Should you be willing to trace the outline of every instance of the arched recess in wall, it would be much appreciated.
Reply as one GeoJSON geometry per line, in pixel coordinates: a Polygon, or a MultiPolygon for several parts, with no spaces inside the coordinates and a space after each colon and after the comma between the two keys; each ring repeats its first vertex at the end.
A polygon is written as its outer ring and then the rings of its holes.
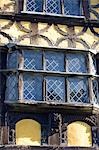
{"type": "Polygon", "coordinates": [[[67,138],[68,146],[78,146],[87,147],[91,147],[92,145],[92,138],[91,125],[90,127],[87,123],[79,121],[76,121],[72,123],[67,126],[67,138]]]}
{"type": "Polygon", "coordinates": [[[41,126],[37,121],[30,119],[23,119],[16,123],[16,130],[15,128],[16,132],[16,145],[34,145],[39,146],[41,143],[41,126]]]}

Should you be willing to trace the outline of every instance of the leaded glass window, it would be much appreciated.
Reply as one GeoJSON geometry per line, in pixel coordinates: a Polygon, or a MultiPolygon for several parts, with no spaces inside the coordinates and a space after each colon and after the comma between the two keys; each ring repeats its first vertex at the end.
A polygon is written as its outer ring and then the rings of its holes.
{"type": "Polygon", "coordinates": [[[24,68],[27,69],[37,70],[41,70],[42,68],[42,52],[40,51],[30,51],[26,50],[28,51],[24,51],[24,68]]]}
{"type": "Polygon", "coordinates": [[[43,0],[26,0],[26,11],[31,11],[38,12],[42,12],[43,10],[43,0]]]}
{"type": "Polygon", "coordinates": [[[69,102],[75,102],[88,103],[89,102],[88,99],[88,90],[87,83],[86,79],[76,78],[69,78],[68,81],[68,88],[67,86],[68,90],[68,92],[69,96],[68,94],[69,102]]]}
{"type": "Polygon", "coordinates": [[[18,67],[18,52],[17,51],[13,51],[13,52],[8,53],[7,60],[7,68],[10,69],[14,69],[18,67]]]}
{"type": "MultiPolygon", "coordinates": [[[[19,74],[15,75],[11,74],[7,77],[6,84],[7,88],[6,93],[6,100],[7,98],[10,100],[14,100],[18,99],[18,94],[19,88],[21,89],[19,93],[20,100],[21,99],[33,101],[39,101],[60,102],[66,102],[66,101],[70,102],[87,103],[89,102],[88,95],[88,77],[82,77],[86,75],[90,78],[89,74],[84,74],[82,73],[87,73],[87,65],[90,61],[90,66],[93,68],[89,68],[94,75],[96,72],[96,67],[95,58],[91,55],[85,54],[82,52],[68,52],[53,50],[40,50],[42,49],[37,50],[33,49],[34,50],[28,50],[24,49],[26,50],[20,50],[21,58],[18,52],[14,51],[8,54],[7,65],[8,68],[18,68],[18,66],[25,66],[19,68],[22,69],[21,74],[21,78],[19,78],[19,74]],[[70,77],[71,73],[74,73],[73,77],[70,77]],[[85,59],[88,57],[89,55],[89,59],[85,59]],[[76,72],[76,77],[74,77],[74,76],[76,72]],[[77,74],[78,72],[78,77],[77,78],[77,74]]],[[[98,92],[99,94],[97,80],[93,81],[93,101],[95,101],[95,103],[98,103],[98,92]]],[[[16,70],[19,71],[21,70],[16,70]]]]}
{"type": "Polygon", "coordinates": [[[28,74],[24,74],[23,81],[24,82],[23,85],[24,83],[23,87],[24,91],[23,89],[23,96],[25,100],[35,100],[39,101],[42,100],[42,77],[40,76],[36,76],[28,74]]]}
{"type": "Polygon", "coordinates": [[[46,12],[50,13],[61,14],[61,5],[60,0],[46,0],[46,12]]]}
{"type": "Polygon", "coordinates": [[[64,14],[67,15],[74,15],[78,16],[81,15],[81,11],[80,7],[81,3],[81,0],[64,0],[64,14]]]}
{"type": "Polygon", "coordinates": [[[82,11],[81,6],[82,8],[81,4],[81,0],[61,0],[63,1],[59,0],[44,0],[46,1],[40,0],[24,0],[25,9],[26,11],[39,12],[58,14],[73,15],[79,16],[82,15],[82,11]]]}
{"type": "Polygon", "coordinates": [[[99,99],[98,101],[99,97],[99,87],[98,86],[99,84],[97,80],[93,80],[93,102],[97,104],[99,104],[99,99]]]}
{"type": "Polygon", "coordinates": [[[6,100],[12,100],[10,101],[14,100],[17,100],[18,98],[18,77],[17,79],[16,75],[10,74],[12,75],[7,76],[6,87],[6,100]]]}
{"type": "Polygon", "coordinates": [[[86,64],[86,62],[85,55],[81,54],[75,54],[77,53],[73,54],[67,54],[66,57],[66,71],[69,72],[82,72],[83,73],[87,71],[86,64]]]}
{"type": "Polygon", "coordinates": [[[48,101],[52,101],[55,102],[53,101],[62,102],[60,101],[64,102],[65,98],[65,79],[62,77],[46,77],[45,81],[46,79],[46,100],[48,101]]]}
{"type": "Polygon", "coordinates": [[[63,53],[51,52],[46,52],[45,55],[45,70],[50,71],[64,71],[64,54],[63,53]]]}

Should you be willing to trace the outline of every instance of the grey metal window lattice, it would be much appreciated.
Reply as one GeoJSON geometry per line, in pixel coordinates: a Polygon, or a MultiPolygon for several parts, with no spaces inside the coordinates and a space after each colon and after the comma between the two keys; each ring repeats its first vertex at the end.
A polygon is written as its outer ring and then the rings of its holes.
{"type": "Polygon", "coordinates": [[[46,80],[46,99],[47,101],[51,101],[55,102],[53,101],[61,102],[62,100],[62,103],[65,99],[65,79],[64,78],[56,77],[47,77],[46,80]]]}
{"type": "Polygon", "coordinates": [[[51,13],[60,14],[61,12],[61,5],[60,0],[46,0],[46,12],[51,13]]]}
{"type": "Polygon", "coordinates": [[[69,72],[82,72],[83,73],[87,71],[86,65],[85,62],[86,64],[85,56],[82,54],[78,54],[74,53],[76,54],[67,54],[66,57],[66,71],[69,72]]]}
{"type": "Polygon", "coordinates": [[[26,11],[31,11],[38,12],[42,12],[43,10],[43,0],[26,0],[26,11]]]}
{"type": "Polygon", "coordinates": [[[88,103],[89,102],[88,98],[88,94],[87,83],[86,79],[74,78],[69,78],[68,81],[68,90],[69,94],[68,92],[69,97],[68,95],[69,101],[70,102],[75,102],[88,103]]]}
{"type": "Polygon", "coordinates": [[[64,14],[67,15],[74,15],[78,16],[81,15],[80,4],[81,6],[81,1],[79,0],[64,0],[64,14]]]}
{"type": "Polygon", "coordinates": [[[55,52],[46,52],[45,55],[45,70],[50,71],[64,71],[64,54],[55,52]]]}
{"type": "Polygon", "coordinates": [[[8,54],[7,61],[7,68],[10,69],[14,69],[18,67],[18,52],[17,51],[13,51],[13,52],[8,54]]]}
{"type": "MultiPolygon", "coordinates": [[[[66,59],[64,53],[52,52],[46,52],[42,53],[42,51],[38,51],[24,50],[23,54],[24,60],[24,67],[25,69],[40,70],[44,70],[42,69],[49,71],[65,71],[65,64],[64,57],[66,60],[66,72],[78,72],[85,73],[87,72],[86,61],[86,55],[74,53],[70,53],[66,54],[66,59]],[[43,63],[43,56],[45,60],[43,63]]],[[[18,66],[18,52],[17,54],[16,51],[12,53],[9,53],[8,56],[7,67],[11,69],[19,67],[18,66]]],[[[92,66],[91,70],[94,72],[96,72],[96,68],[94,64],[93,58],[89,58],[91,59],[92,66]]]]}
{"type": "Polygon", "coordinates": [[[6,85],[7,89],[6,87],[6,100],[17,100],[18,98],[18,79],[16,75],[10,74],[12,75],[7,76],[7,80],[6,85]]]}
{"type": "Polygon", "coordinates": [[[24,77],[23,81],[24,79],[24,83],[23,90],[24,88],[23,97],[25,100],[39,100],[37,101],[42,100],[42,77],[40,76],[35,76],[27,74],[24,74],[23,79],[24,77]]]}
{"type": "Polygon", "coordinates": [[[27,69],[39,70],[42,69],[42,53],[39,51],[30,51],[26,50],[28,51],[24,51],[24,68],[27,69]],[[38,60],[39,60],[39,61],[38,62],[38,60]]]}

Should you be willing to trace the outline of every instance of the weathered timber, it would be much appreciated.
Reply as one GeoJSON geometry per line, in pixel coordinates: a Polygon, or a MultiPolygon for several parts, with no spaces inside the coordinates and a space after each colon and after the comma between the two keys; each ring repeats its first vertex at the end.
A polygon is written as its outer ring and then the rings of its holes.
{"type": "Polygon", "coordinates": [[[81,147],[62,147],[48,146],[40,146],[42,147],[33,146],[35,147],[31,146],[2,146],[1,145],[0,150],[99,150],[94,147],[85,147],[87,148],[81,147]]]}
{"type": "Polygon", "coordinates": [[[34,14],[36,13],[29,13],[31,14],[24,12],[20,13],[22,14],[7,13],[1,14],[0,12],[0,19],[9,19],[13,21],[29,21],[35,23],[39,22],[53,24],[51,23],[55,24],[59,24],[71,26],[75,25],[76,26],[90,26],[99,27],[99,21],[97,20],[86,20],[85,17],[79,16],[81,17],[77,16],[72,16],[56,15],[45,15],[40,13],[36,14],[38,13],[34,14]]]}

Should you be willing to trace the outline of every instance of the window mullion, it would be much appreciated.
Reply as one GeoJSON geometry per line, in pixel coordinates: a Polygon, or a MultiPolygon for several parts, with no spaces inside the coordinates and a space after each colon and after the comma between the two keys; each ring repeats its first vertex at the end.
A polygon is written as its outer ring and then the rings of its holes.
{"type": "Polygon", "coordinates": [[[24,52],[20,50],[18,56],[18,68],[20,69],[24,69],[24,55],[23,54],[24,52]]]}
{"type": "Polygon", "coordinates": [[[27,4],[27,0],[24,0],[24,8],[23,6],[24,10],[25,12],[26,10],[27,4]]]}
{"type": "Polygon", "coordinates": [[[94,61],[93,54],[92,56],[90,52],[88,55],[89,61],[89,73],[92,74],[96,74],[96,61],[94,61]]]}
{"type": "Polygon", "coordinates": [[[85,56],[85,60],[86,68],[86,73],[88,74],[90,72],[89,69],[89,63],[88,52],[85,56]]]}
{"type": "Polygon", "coordinates": [[[90,17],[89,8],[90,0],[82,0],[82,2],[83,12],[86,18],[89,19],[90,17]]]}
{"type": "MultiPolygon", "coordinates": [[[[43,78],[43,100],[46,101],[46,80],[44,75],[43,78]]],[[[46,66],[45,62],[46,64],[45,56],[45,52],[43,51],[42,55],[43,59],[42,57],[42,62],[43,70],[45,71],[46,70],[46,66]]],[[[44,1],[45,1],[46,0],[44,0],[44,1]]]]}
{"type": "Polygon", "coordinates": [[[61,0],[61,7],[60,5],[61,9],[61,14],[65,15],[64,14],[64,0],[61,0]]]}
{"type": "Polygon", "coordinates": [[[68,63],[67,58],[67,53],[65,53],[64,57],[64,61],[65,63],[64,65],[65,69],[66,74],[67,72],[67,67],[68,63]]]}
{"type": "MultiPolygon", "coordinates": [[[[67,76],[65,79],[65,102],[67,102],[67,76]]],[[[67,61],[66,57],[66,53],[64,53],[64,67],[65,73],[67,71],[66,68],[66,63],[67,65],[66,61],[67,61]]]]}
{"type": "Polygon", "coordinates": [[[43,0],[43,13],[46,13],[46,0],[43,0]]]}
{"type": "Polygon", "coordinates": [[[67,95],[66,93],[67,99],[67,103],[70,103],[70,96],[69,83],[68,79],[69,79],[67,76],[66,81],[66,89],[67,95]]]}
{"type": "Polygon", "coordinates": [[[88,73],[92,74],[91,73],[91,57],[89,52],[88,54],[88,73]]]}
{"type": "Polygon", "coordinates": [[[46,87],[46,80],[44,76],[43,83],[43,100],[46,101],[46,97],[47,93],[45,92],[47,92],[46,87]]]}
{"type": "Polygon", "coordinates": [[[25,12],[26,10],[26,1],[28,0],[15,0],[18,1],[18,11],[17,9],[18,13],[19,13],[24,10],[25,12]]]}
{"type": "Polygon", "coordinates": [[[83,2],[82,1],[84,0],[80,0],[80,17],[82,14],[82,4],[83,2]]]}
{"type": "Polygon", "coordinates": [[[23,102],[24,98],[23,94],[24,96],[24,88],[23,75],[24,74],[20,73],[18,79],[19,77],[19,88],[18,86],[19,99],[20,102],[23,102]]]}
{"type": "Polygon", "coordinates": [[[43,50],[43,57],[42,55],[43,59],[43,70],[46,71],[46,61],[45,56],[45,52],[43,50]]]}
{"type": "Polygon", "coordinates": [[[88,91],[89,97],[88,95],[89,99],[89,103],[94,103],[92,102],[93,98],[93,89],[92,82],[92,78],[88,78],[88,91]]]}

